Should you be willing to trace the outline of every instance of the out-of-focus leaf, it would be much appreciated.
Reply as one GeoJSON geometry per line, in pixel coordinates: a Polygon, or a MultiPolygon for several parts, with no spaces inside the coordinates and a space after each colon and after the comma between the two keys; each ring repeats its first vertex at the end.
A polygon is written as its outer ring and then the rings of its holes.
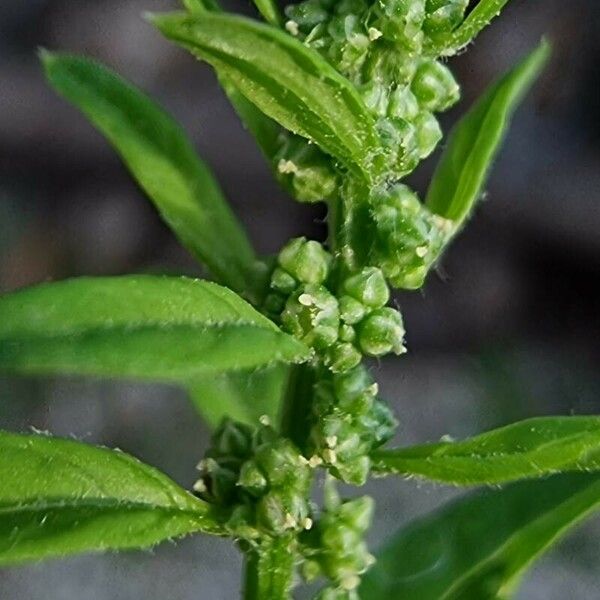
{"type": "Polygon", "coordinates": [[[548,479],[514,483],[501,490],[488,490],[471,494],[405,527],[378,553],[377,562],[365,578],[359,591],[361,600],[387,600],[394,598],[405,600],[504,600],[511,598],[526,568],[559,538],[600,506],[600,474],[577,473],[553,476],[548,479]]]}
{"type": "Polygon", "coordinates": [[[324,151],[340,160],[349,168],[369,179],[373,172],[379,145],[372,118],[354,86],[322,58],[315,50],[308,48],[291,36],[273,27],[241,17],[207,12],[203,14],[188,15],[179,13],[153,16],[152,20],[166,37],[184,46],[199,58],[210,63],[222,77],[229,79],[241,93],[265,114],[286,128],[318,144],[324,151]]]}
{"type": "Polygon", "coordinates": [[[86,58],[43,52],[41,56],[49,83],[64,97],[78,107],[107,138],[123,159],[132,174],[156,206],[162,216],[186,248],[206,265],[219,280],[239,292],[258,290],[260,286],[255,256],[242,227],[233,214],[210,170],[197,156],[190,142],[178,124],[149,98],[107,68],[86,58]]]}
{"type": "Polygon", "coordinates": [[[83,278],[36,286],[0,298],[0,370],[23,373],[65,373],[106,376],[117,376],[183,382],[198,375],[229,370],[246,370],[281,362],[292,362],[304,360],[310,352],[304,345],[283,332],[233,292],[214,283],[181,278],[142,276],[83,278]]]}
{"type": "Polygon", "coordinates": [[[222,533],[209,505],[188,493],[159,471],[121,452],[41,435],[20,435],[0,431],[0,564],[4,565],[45,558],[66,556],[74,553],[148,547],[167,539],[195,532],[222,533]]]}
{"type": "Polygon", "coordinates": [[[545,40],[536,49],[488,90],[485,94],[458,123],[450,134],[447,145],[434,174],[427,196],[426,203],[432,211],[453,222],[456,230],[471,212],[475,203],[479,198],[486,181],[489,169],[502,143],[509,125],[512,114],[524,95],[540,72],[549,57],[550,47],[545,40]]]}
{"type": "Polygon", "coordinates": [[[377,471],[418,477],[455,485],[498,484],[525,478],[540,477],[559,472],[600,470],[600,417],[583,417],[546,417],[530,419],[482,434],[467,440],[455,442],[444,442],[391,450],[376,451],[373,456],[374,467],[377,471]]]}
{"type": "Polygon", "coordinates": [[[223,418],[228,417],[234,420],[255,426],[261,416],[266,415],[273,422],[277,424],[289,368],[283,365],[274,365],[265,369],[237,372],[228,372],[195,378],[193,383],[188,385],[188,391],[193,404],[211,427],[217,427],[223,418]]]}

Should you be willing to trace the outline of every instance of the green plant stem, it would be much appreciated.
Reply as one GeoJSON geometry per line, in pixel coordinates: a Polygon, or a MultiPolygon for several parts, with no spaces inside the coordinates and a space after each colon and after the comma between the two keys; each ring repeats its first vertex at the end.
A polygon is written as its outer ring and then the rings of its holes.
{"type": "Polygon", "coordinates": [[[296,554],[293,548],[294,544],[294,537],[290,533],[277,538],[264,538],[257,548],[249,550],[245,553],[246,557],[243,596],[243,600],[287,600],[291,598],[296,554]]]}

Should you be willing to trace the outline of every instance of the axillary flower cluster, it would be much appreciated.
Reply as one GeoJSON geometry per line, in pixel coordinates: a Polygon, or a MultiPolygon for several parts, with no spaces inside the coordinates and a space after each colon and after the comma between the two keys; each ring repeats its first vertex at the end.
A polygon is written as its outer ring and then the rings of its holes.
{"type": "Polygon", "coordinates": [[[374,184],[366,185],[311,142],[282,129],[272,165],[281,183],[301,202],[326,201],[330,208],[328,246],[305,238],[292,239],[277,256],[261,308],[266,315],[313,349],[307,435],[299,446],[277,435],[266,421],[256,429],[228,421],[214,434],[213,446],[199,466],[202,476],[195,488],[202,497],[227,509],[232,533],[250,543],[260,543],[261,537],[295,532],[296,549],[303,558],[306,579],[325,574],[332,584],[322,592],[322,598],[353,598],[362,574],[373,561],[362,540],[372,513],[372,500],[366,497],[345,502],[329,500],[321,511],[308,499],[315,467],[325,467],[330,477],[361,486],[370,474],[370,452],[390,438],[397,424],[363,362],[363,358],[405,353],[403,316],[390,304],[390,289],[418,289],[457,228],[457,224],[430,211],[401,180],[435,149],[443,134],[435,114],[449,108],[460,98],[459,86],[440,56],[451,51],[438,48],[438,40],[453,30],[464,18],[468,0],[307,0],[285,9],[287,32],[315,50],[354,85],[375,119],[381,150],[373,159],[383,165],[374,184]]]}

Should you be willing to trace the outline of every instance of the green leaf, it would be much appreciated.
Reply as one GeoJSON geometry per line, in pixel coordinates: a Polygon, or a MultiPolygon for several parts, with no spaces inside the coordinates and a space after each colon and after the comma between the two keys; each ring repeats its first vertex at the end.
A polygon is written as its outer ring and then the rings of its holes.
{"type": "Polygon", "coordinates": [[[36,286],[0,298],[0,370],[24,373],[67,373],[89,375],[130,377],[165,381],[186,382],[195,376],[227,370],[245,370],[280,362],[294,362],[306,359],[310,352],[303,344],[284,333],[233,292],[214,283],[181,278],[142,276],[83,278],[36,286]]]}
{"type": "Polygon", "coordinates": [[[509,125],[512,114],[524,95],[540,72],[549,57],[550,47],[545,40],[534,51],[490,88],[485,94],[458,123],[450,134],[447,145],[434,174],[427,196],[426,203],[432,211],[454,222],[454,229],[458,229],[469,214],[480,196],[487,177],[488,171],[502,143],[509,125]]]}
{"type": "Polygon", "coordinates": [[[254,0],[254,3],[260,13],[267,22],[276,27],[281,27],[283,23],[282,15],[275,1],[276,0],[254,0]]]}
{"type": "Polygon", "coordinates": [[[177,123],[150,99],[104,66],[85,58],[43,52],[41,56],[49,83],[64,97],[78,107],[107,138],[122,158],[132,174],[154,203],[164,219],[189,251],[208,266],[212,273],[222,282],[239,292],[258,290],[261,282],[257,274],[257,261],[243,229],[231,211],[216,181],[207,167],[197,156],[191,144],[177,123]]]}
{"type": "Polygon", "coordinates": [[[441,40],[434,45],[433,51],[446,56],[450,56],[455,54],[471,42],[501,11],[508,2],[508,0],[480,0],[462,23],[449,35],[448,39],[441,40]]]}
{"type": "Polygon", "coordinates": [[[229,372],[195,378],[193,383],[187,385],[192,403],[207,422],[213,427],[217,427],[224,417],[255,426],[261,416],[266,415],[272,423],[277,423],[288,375],[288,367],[281,365],[274,365],[261,370],[238,372],[229,372]]]}
{"type": "Polygon", "coordinates": [[[149,547],[164,540],[195,532],[223,533],[209,505],[191,495],[160,472],[121,452],[41,435],[21,435],[0,431],[0,565],[4,565],[83,552],[149,547]]]}
{"type": "Polygon", "coordinates": [[[280,148],[280,143],[279,139],[281,132],[281,127],[274,121],[264,114],[239,91],[231,79],[218,73],[219,81],[236,112],[240,118],[244,126],[251,134],[258,144],[260,149],[267,160],[272,164],[275,156],[280,148]]]}
{"type": "Polygon", "coordinates": [[[525,570],[547,549],[570,529],[600,506],[600,474],[577,474],[555,475],[549,479],[515,483],[500,491],[490,490],[470,494],[415,522],[400,531],[378,554],[377,562],[361,584],[360,595],[361,600],[388,600],[395,597],[404,600],[504,600],[512,596],[525,570]]]}
{"type": "Polygon", "coordinates": [[[525,478],[540,477],[559,472],[600,470],[600,417],[546,417],[530,419],[482,434],[464,441],[436,443],[392,450],[376,451],[373,456],[374,469],[381,472],[420,477],[440,482],[458,485],[498,484],[525,478]]]}
{"type": "Polygon", "coordinates": [[[212,13],[188,15],[187,14],[153,15],[152,20],[166,37],[184,46],[199,58],[211,64],[221,76],[229,79],[243,95],[265,114],[289,130],[313,141],[326,152],[340,160],[349,168],[370,178],[374,168],[374,155],[379,149],[372,118],[355,88],[314,50],[276,28],[241,17],[212,13]]]}

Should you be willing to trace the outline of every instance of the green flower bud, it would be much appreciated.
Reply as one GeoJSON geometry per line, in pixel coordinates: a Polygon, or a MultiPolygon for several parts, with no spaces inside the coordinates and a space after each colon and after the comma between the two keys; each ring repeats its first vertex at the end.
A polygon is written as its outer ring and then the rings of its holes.
{"type": "Polygon", "coordinates": [[[271,276],[271,288],[286,296],[291,294],[296,289],[298,282],[286,271],[279,267],[276,267],[271,276]]]}
{"type": "Polygon", "coordinates": [[[405,332],[401,315],[397,310],[389,307],[385,307],[371,313],[360,325],[359,330],[358,337],[361,349],[367,354],[374,356],[382,356],[390,352],[393,352],[399,355],[407,351],[404,345],[404,336],[405,332]]]}
{"type": "Polygon", "coordinates": [[[343,295],[339,300],[339,304],[340,316],[343,322],[349,325],[354,325],[363,319],[366,313],[366,307],[358,300],[350,296],[343,295]]]}
{"type": "Polygon", "coordinates": [[[387,107],[387,116],[404,119],[411,122],[418,114],[420,109],[418,101],[409,86],[397,86],[390,95],[389,99],[389,103],[387,107]]]}
{"type": "Polygon", "coordinates": [[[338,510],[339,519],[346,525],[356,531],[364,534],[370,527],[374,510],[374,499],[368,496],[363,496],[343,503],[338,510]]]}
{"type": "Polygon", "coordinates": [[[356,334],[355,329],[350,325],[344,324],[340,326],[339,337],[340,341],[345,342],[352,342],[356,339],[356,334]]]}
{"type": "Polygon", "coordinates": [[[209,458],[202,460],[200,467],[201,477],[200,481],[195,484],[194,488],[202,498],[209,502],[225,506],[230,505],[235,501],[237,493],[236,482],[237,484],[237,474],[234,470],[222,467],[215,459],[209,458]]]}
{"type": "Polygon", "coordinates": [[[390,297],[390,293],[383,274],[380,269],[373,267],[365,267],[358,273],[346,279],[343,284],[343,288],[346,293],[365,305],[371,308],[381,308],[387,303],[390,297]]]}
{"type": "Polygon", "coordinates": [[[252,508],[246,505],[239,505],[234,508],[231,515],[227,521],[226,526],[229,531],[236,537],[247,539],[256,539],[260,534],[254,525],[254,516],[252,508]]]}
{"type": "Polygon", "coordinates": [[[288,18],[296,23],[302,31],[307,32],[319,24],[328,20],[329,16],[327,12],[318,0],[307,0],[295,5],[290,5],[285,8],[285,14],[288,18]]]}
{"type": "Polygon", "coordinates": [[[291,523],[287,517],[287,512],[285,507],[279,494],[275,492],[269,492],[258,501],[256,508],[256,515],[258,524],[269,532],[273,532],[280,535],[290,528],[291,523]]]}
{"type": "Polygon", "coordinates": [[[420,158],[425,158],[431,154],[441,139],[443,135],[438,121],[432,113],[428,112],[422,112],[415,118],[414,123],[417,134],[417,143],[420,158]]]}
{"type": "Polygon", "coordinates": [[[281,318],[284,329],[308,345],[316,348],[323,349],[332,345],[338,340],[340,321],[338,304],[336,299],[325,287],[311,285],[299,290],[287,300],[285,309],[282,314],[281,318]]]}
{"type": "Polygon", "coordinates": [[[331,259],[331,255],[324,249],[322,245],[315,241],[308,241],[303,237],[293,239],[281,250],[278,257],[278,261],[281,267],[293,277],[304,283],[311,284],[319,284],[324,282],[328,278],[331,259]]]}
{"type": "Polygon", "coordinates": [[[370,458],[364,455],[337,464],[333,470],[336,476],[343,481],[349,484],[357,486],[361,486],[366,483],[370,471],[371,463],[370,458]]]}
{"type": "Polygon", "coordinates": [[[422,109],[430,111],[442,111],[447,109],[458,101],[460,94],[460,89],[454,77],[449,69],[444,65],[437,61],[430,60],[424,62],[418,67],[411,85],[412,91],[417,98],[422,109]]]}
{"type": "Polygon", "coordinates": [[[369,38],[365,31],[361,21],[357,15],[351,14],[335,16],[330,22],[327,29],[333,40],[328,50],[327,55],[329,59],[338,70],[347,76],[353,73],[357,73],[361,67],[366,57],[370,42],[369,38]]]}
{"type": "Polygon", "coordinates": [[[266,444],[258,449],[255,454],[254,459],[260,471],[266,475],[270,486],[284,486],[289,485],[291,479],[294,489],[306,485],[310,477],[310,470],[308,466],[304,464],[300,457],[299,450],[288,440],[283,438],[279,438],[270,444],[266,444]]]}
{"type": "Polygon", "coordinates": [[[373,5],[375,12],[379,16],[374,25],[378,30],[382,31],[385,38],[395,42],[408,50],[416,52],[420,51],[423,38],[422,27],[425,17],[425,0],[388,0],[384,2],[378,2],[373,5]]]}
{"type": "Polygon", "coordinates": [[[262,471],[258,466],[255,461],[249,460],[243,464],[240,473],[237,484],[249,492],[254,495],[259,495],[266,490],[268,483],[267,479],[262,471]]]}
{"type": "Polygon", "coordinates": [[[212,437],[212,446],[211,450],[213,456],[229,456],[244,459],[250,455],[252,451],[252,441],[253,431],[251,427],[242,423],[236,422],[229,418],[225,418],[214,433],[212,437]]]}
{"type": "MultiPolygon", "coordinates": [[[[388,115],[388,105],[390,100],[387,87],[381,82],[377,80],[372,80],[361,86],[359,90],[365,104],[371,113],[382,117],[388,115]]],[[[401,114],[392,114],[391,116],[405,117],[401,114]]]]}
{"type": "Polygon", "coordinates": [[[469,0],[427,0],[426,9],[426,16],[423,28],[425,32],[430,38],[435,39],[451,32],[462,22],[469,0]]]}
{"type": "Polygon", "coordinates": [[[301,570],[302,576],[305,581],[310,583],[316,579],[321,575],[322,571],[318,561],[314,560],[305,560],[301,566],[301,570]]]}
{"type": "Polygon", "coordinates": [[[285,306],[285,297],[277,293],[273,293],[267,295],[264,301],[263,306],[264,311],[271,315],[280,315],[285,306]]]}
{"type": "Polygon", "coordinates": [[[338,375],[333,378],[334,391],[340,408],[352,414],[362,414],[368,411],[371,407],[377,392],[377,386],[373,382],[366,369],[360,366],[348,372],[338,375]]]}
{"type": "Polygon", "coordinates": [[[392,411],[386,403],[381,400],[375,400],[372,404],[370,411],[362,414],[357,417],[357,421],[362,430],[369,432],[369,437],[371,444],[371,448],[375,448],[383,444],[392,438],[397,427],[398,423],[392,411]]]}
{"type": "Polygon", "coordinates": [[[314,144],[310,144],[303,138],[287,133],[280,151],[274,156],[274,162],[277,167],[277,177],[280,182],[298,201],[311,203],[324,200],[334,192],[337,186],[337,176],[330,157],[325,154],[314,144]]]}
{"type": "Polygon", "coordinates": [[[327,363],[333,373],[341,373],[349,370],[357,366],[360,362],[362,357],[360,352],[350,343],[346,342],[347,343],[335,343],[329,350],[327,363]]]}

